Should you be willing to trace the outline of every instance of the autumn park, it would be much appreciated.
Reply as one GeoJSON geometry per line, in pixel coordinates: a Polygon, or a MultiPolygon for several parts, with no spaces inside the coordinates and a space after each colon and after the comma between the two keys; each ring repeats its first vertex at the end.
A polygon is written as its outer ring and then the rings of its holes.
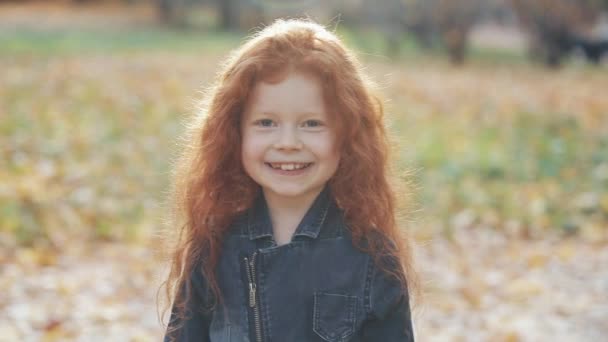
{"type": "Polygon", "coordinates": [[[163,298],[158,289],[168,271],[161,233],[173,228],[168,218],[170,177],[187,118],[198,110],[201,97],[228,53],[256,29],[282,17],[310,17],[331,28],[353,48],[382,92],[389,131],[396,142],[394,164],[412,194],[400,222],[415,242],[414,255],[424,295],[412,313],[418,341],[602,341],[608,334],[608,1],[598,0],[307,0],[303,1],[249,0],[0,0],[0,341],[161,341],[165,327],[161,322],[163,298]]]}

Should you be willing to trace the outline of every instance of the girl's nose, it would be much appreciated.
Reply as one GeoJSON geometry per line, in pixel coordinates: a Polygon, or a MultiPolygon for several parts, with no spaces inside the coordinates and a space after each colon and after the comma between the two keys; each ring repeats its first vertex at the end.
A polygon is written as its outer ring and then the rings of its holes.
{"type": "Polygon", "coordinates": [[[274,145],[276,149],[302,149],[302,144],[295,129],[286,127],[282,129],[278,138],[274,145]]]}

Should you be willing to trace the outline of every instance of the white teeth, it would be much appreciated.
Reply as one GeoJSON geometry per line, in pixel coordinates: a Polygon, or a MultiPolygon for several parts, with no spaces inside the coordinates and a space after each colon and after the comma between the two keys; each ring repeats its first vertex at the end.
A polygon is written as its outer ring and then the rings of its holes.
{"type": "Polygon", "coordinates": [[[271,168],[280,169],[286,171],[288,171],[300,169],[304,168],[310,165],[309,163],[289,163],[285,164],[275,163],[270,163],[271,168]]]}

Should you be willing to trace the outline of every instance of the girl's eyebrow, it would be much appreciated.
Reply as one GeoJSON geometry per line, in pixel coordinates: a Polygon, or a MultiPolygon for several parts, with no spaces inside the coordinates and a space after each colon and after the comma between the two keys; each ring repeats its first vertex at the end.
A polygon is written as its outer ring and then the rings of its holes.
{"type": "Polygon", "coordinates": [[[323,116],[325,115],[321,112],[307,111],[306,112],[302,112],[298,114],[301,116],[323,116]]]}
{"type": "Polygon", "coordinates": [[[270,117],[271,118],[275,118],[279,116],[276,113],[267,111],[256,111],[254,110],[250,112],[249,119],[254,120],[260,118],[266,118],[270,117]]]}
{"type": "Polygon", "coordinates": [[[260,116],[277,116],[277,114],[275,112],[271,111],[255,111],[254,114],[260,116]]]}

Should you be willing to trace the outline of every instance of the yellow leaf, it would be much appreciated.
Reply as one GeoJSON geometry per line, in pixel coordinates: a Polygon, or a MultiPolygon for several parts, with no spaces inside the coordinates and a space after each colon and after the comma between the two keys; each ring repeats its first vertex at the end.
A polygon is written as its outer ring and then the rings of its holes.
{"type": "Polygon", "coordinates": [[[478,288],[476,288],[469,286],[470,287],[465,287],[461,289],[461,293],[464,298],[471,306],[472,307],[478,309],[481,305],[481,299],[480,297],[482,293],[478,288]]]}
{"type": "Polygon", "coordinates": [[[570,260],[575,254],[575,249],[572,244],[568,243],[566,244],[562,244],[557,250],[557,254],[561,261],[565,262],[570,260]]]}
{"type": "Polygon", "coordinates": [[[37,261],[39,265],[43,266],[47,266],[56,265],[57,263],[57,253],[49,249],[43,249],[39,251],[38,252],[37,261]]]}
{"type": "Polygon", "coordinates": [[[527,299],[535,296],[539,294],[544,291],[544,287],[539,283],[531,280],[525,279],[517,279],[507,284],[506,291],[507,295],[511,298],[518,301],[523,301],[527,299]]]}
{"type": "Polygon", "coordinates": [[[519,336],[516,332],[511,331],[507,333],[500,339],[500,341],[505,342],[517,342],[521,340],[519,336]]]}
{"type": "Polygon", "coordinates": [[[37,252],[32,248],[22,248],[17,250],[16,255],[16,259],[19,264],[23,266],[28,266],[35,265],[37,262],[37,252]]]}
{"type": "Polygon", "coordinates": [[[37,265],[44,266],[55,265],[57,262],[57,255],[54,251],[47,249],[22,248],[17,251],[16,255],[16,259],[19,264],[26,266],[30,266],[37,265]]]}
{"type": "Polygon", "coordinates": [[[532,268],[536,268],[543,267],[546,263],[549,257],[545,254],[543,254],[538,253],[528,256],[527,261],[529,267],[532,268]]]}
{"type": "Polygon", "coordinates": [[[65,341],[70,334],[62,327],[62,321],[52,320],[47,325],[45,328],[45,331],[42,337],[42,342],[46,342],[65,341]]]}
{"type": "Polygon", "coordinates": [[[582,226],[581,231],[581,237],[586,241],[593,243],[601,243],[608,240],[608,232],[605,228],[604,230],[601,225],[594,223],[587,223],[582,226]]]}

